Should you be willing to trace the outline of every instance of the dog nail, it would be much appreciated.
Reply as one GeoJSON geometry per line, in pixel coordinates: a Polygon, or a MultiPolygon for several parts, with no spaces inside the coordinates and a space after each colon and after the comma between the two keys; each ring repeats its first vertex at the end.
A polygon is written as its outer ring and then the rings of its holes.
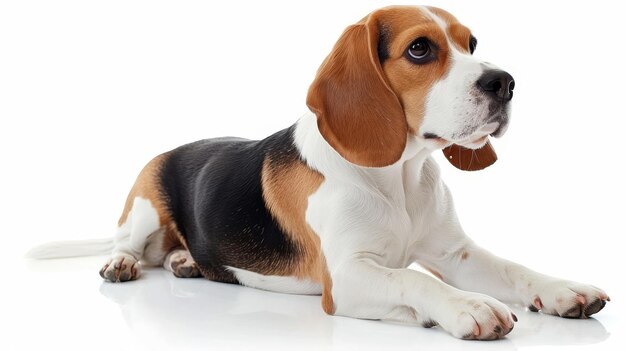
{"type": "Polygon", "coordinates": [[[541,299],[539,297],[535,297],[534,301],[533,302],[534,307],[538,310],[540,310],[544,307],[543,306],[541,299]]]}

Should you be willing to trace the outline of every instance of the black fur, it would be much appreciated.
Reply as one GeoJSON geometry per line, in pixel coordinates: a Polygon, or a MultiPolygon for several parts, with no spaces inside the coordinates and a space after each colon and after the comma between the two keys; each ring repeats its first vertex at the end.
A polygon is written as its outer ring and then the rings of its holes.
{"type": "Polygon", "coordinates": [[[422,325],[425,328],[430,328],[434,327],[438,325],[438,323],[430,319],[423,322],[422,325]]]}
{"type": "Polygon", "coordinates": [[[377,44],[377,50],[379,61],[382,66],[385,61],[389,58],[389,53],[388,49],[389,41],[389,29],[384,26],[380,26],[377,44]]]}
{"type": "Polygon", "coordinates": [[[196,261],[205,277],[219,281],[237,283],[236,277],[223,267],[230,266],[266,274],[279,269],[297,258],[298,250],[281,229],[266,208],[262,193],[261,175],[264,159],[268,157],[272,166],[278,167],[300,159],[294,144],[292,126],[260,141],[254,141],[237,138],[220,138],[203,140],[183,146],[169,152],[161,171],[162,192],[180,232],[186,240],[192,256],[196,261]]]}
{"type": "Polygon", "coordinates": [[[470,35],[469,49],[471,54],[473,54],[476,49],[477,45],[477,38],[472,35],[470,35]]]}

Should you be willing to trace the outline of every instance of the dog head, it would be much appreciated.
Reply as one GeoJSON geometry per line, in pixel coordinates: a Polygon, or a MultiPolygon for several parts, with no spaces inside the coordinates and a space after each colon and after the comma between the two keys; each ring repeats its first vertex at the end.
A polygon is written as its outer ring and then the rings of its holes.
{"type": "Polygon", "coordinates": [[[355,164],[368,167],[381,167],[393,164],[400,159],[409,137],[420,139],[426,147],[443,149],[447,159],[460,169],[469,170],[483,169],[496,161],[495,153],[488,140],[489,135],[498,137],[504,134],[509,122],[510,106],[514,85],[511,75],[473,56],[477,41],[468,28],[459,23],[456,18],[443,10],[431,7],[394,6],[378,10],[346,29],[320,68],[307,96],[307,105],[317,116],[318,127],[325,140],[345,159],[355,164]]]}

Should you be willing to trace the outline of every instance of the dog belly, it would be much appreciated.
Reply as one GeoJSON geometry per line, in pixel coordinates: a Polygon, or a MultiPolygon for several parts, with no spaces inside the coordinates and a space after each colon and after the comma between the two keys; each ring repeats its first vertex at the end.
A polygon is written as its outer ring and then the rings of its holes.
{"type": "Polygon", "coordinates": [[[242,285],[259,289],[264,290],[282,293],[294,294],[317,295],[321,295],[322,291],[322,288],[320,284],[307,279],[300,279],[290,276],[264,275],[250,271],[233,267],[226,267],[236,278],[242,285]]]}

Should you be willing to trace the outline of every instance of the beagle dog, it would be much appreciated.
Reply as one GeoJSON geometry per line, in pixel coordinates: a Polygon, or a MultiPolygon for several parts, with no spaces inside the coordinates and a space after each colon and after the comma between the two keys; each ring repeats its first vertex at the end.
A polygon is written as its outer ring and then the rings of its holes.
{"type": "Polygon", "coordinates": [[[394,6],[376,10],[345,30],[321,66],[308,92],[307,104],[311,112],[293,125],[262,140],[223,138],[196,141],[155,157],[143,168],[130,192],[115,237],[97,247],[113,246],[111,256],[99,273],[111,283],[138,279],[142,265],[161,265],[178,277],[198,277],[283,293],[321,294],[321,305],[326,314],[368,319],[393,320],[429,327],[439,326],[457,338],[486,340],[502,338],[512,330],[516,317],[502,301],[525,304],[532,310],[569,318],[586,318],[604,308],[609,295],[593,286],[547,276],[496,256],[475,244],[463,231],[455,213],[452,198],[430,153],[441,148],[449,161],[462,170],[480,170],[497,161],[488,136],[503,136],[509,123],[514,81],[509,73],[472,56],[478,42],[469,29],[449,13],[434,7],[394,6]],[[417,262],[433,275],[406,269],[417,262]]]}

